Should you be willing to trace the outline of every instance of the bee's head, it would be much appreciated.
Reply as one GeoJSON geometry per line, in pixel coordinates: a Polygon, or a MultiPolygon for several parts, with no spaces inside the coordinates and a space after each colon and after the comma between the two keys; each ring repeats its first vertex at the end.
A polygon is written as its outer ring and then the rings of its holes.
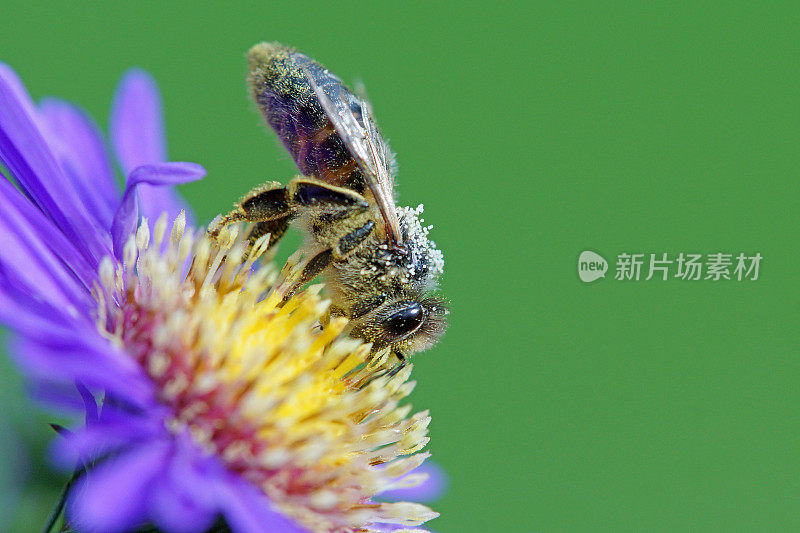
{"type": "Polygon", "coordinates": [[[426,295],[437,288],[438,277],[443,271],[444,260],[442,254],[428,237],[429,227],[422,226],[421,214],[424,208],[421,204],[418,208],[400,207],[396,208],[403,239],[402,245],[378,251],[376,255],[378,266],[375,270],[383,275],[382,287],[389,296],[368,312],[357,318],[353,328],[353,335],[374,343],[376,350],[389,346],[393,352],[408,355],[428,349],[440,339],[446,328],[446,316],[449,312],[445,303],[441,298],[426,295]]]}
{"type": "Polygon", "coordinates": [[[349,262],[329,270],[328,274],[334,303],[332,313],[347,317],[350,323],[350,335],[372,343],[375,350],[388,347],[395,353],[408,355],[428,349],[440,339],[446,328],[446,316],[449,312],[443,299],[430,295],[437,289],[438,277],[442,272],[444,263],[442,254],[428,238],[429,227],[423,227],[419,216],[423,209],[396,208],[404,242],[396,246],[379,243],[369,256],[349,262]]]}
{"type": "Polygon", "coordinates": [[[362,316],[350,321],[354,325],[350,335],[372,342],[375,349],[380,349],[388,346],[392,351],[407,355],[426,350],[435,344],[443,334],[447,326],[445,317],[449,311],[443,300],[436,297],[429,297],[417,299],[399,297],[388,301],[362,316]]]}

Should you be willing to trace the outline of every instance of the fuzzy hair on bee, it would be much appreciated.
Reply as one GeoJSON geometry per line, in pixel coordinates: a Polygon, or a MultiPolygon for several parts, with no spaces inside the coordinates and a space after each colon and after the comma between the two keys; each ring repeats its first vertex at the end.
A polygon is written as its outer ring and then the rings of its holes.
{"type": "Polygon", "coordinates": [[[372,343],[374,351],[388,348],[403,365],[407,355],[429,348],[445,333],[448,310],[444,300],[436,292],[444,265],[443,254],[428,237],[429,227],[422,226],[422,205],[415,209],[395,206],[394,189],[395,161],[391,150],[377,128],[370,103],[353,93],[341,80],[308,56],[279,43],[260,43],[248,51],[250,94],[260,111],[292,157],[301,173],[286,185],[271,181],[253,189],[210,231],[217,232],[225,225],[241,221],[254,223],[249,238],[252,244],[269,233],[268,248],[276,245],[289,227],[298,227],[307,237],[302,249],[304,257],[292,286],[286,289],[287,297],[320,274],[332,299],[330,315],[348,318],[351,335],[372,343]]]}

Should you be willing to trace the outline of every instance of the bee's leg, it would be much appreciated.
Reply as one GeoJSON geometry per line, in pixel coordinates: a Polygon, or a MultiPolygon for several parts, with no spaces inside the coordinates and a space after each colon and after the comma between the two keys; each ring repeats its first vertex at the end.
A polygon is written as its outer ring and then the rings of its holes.
{"type": "Polygon", "coordinates": [[[289,274],[284,277],[283,281],[276,287],[276,291],[281,295],[284,302],[290,298],[304,285],[310,281],[330,265],[334,258],[333,250],[329,248],[325,248],[300,264],[292,265],[289,270],[289,274]]]}
{"type": "Polygon", "coordinates": [[[291,181],[287,187],[286,199],[288,203],[298,210],[305,208],[317,209],[326,212],[345,215],[365,211],[370,206],[363,196],[350,189],[334,186],[316,179],[301,177],[297,177],[291,181]]]}
{"type": "Polygon", "coordinates": [[[259,223],[250,235],[251,242],[267,232],[271,233],[270,246],[275,245],[285,231],[292,218],[304,210],[312,210],[321,211],[346,217],[351,213],[365,212],[369,205],[364,197],[349,189],[334,186],[313,178],[297,177],[286,187],[277,182],[268,182],[252,190],[240,200],[236,208],[226,215],[210,233],[215,237],[223,227],[233,223],[246,221],[259,223]],[[263,222],[273,222],[262,226],[263,222]]]}
{"type": "MultiPolygon", "coordinates": [[[[276,245],[294,218],[303,212],[313,212],[318,220],[342,221],[364,212],[368,207],[367,201],[360,195],[349,189],[336,187],[314,179],[296,178],[290,182],[285,191],[287,203],[290,207],[289,214],[282,217],[258,223],[249,236],[251,245],[261,236],[267,233],[271,234],[268,249],[276,245]]],[[[334,258],[343,258],[367,237],[375,224],[369,221],[369,225],[358,228],[341,239],[337,246],[333,246],[334,258]]],[[[321,272],[327,265],[319,267],[321,258],[312,258],[309,263],[306,282],[321,272]]]]}
{"type": "MultiPolygon", "coordinates": [[[[318,243],[330,246],[318,252],[302,263],[292,266],[292,273],[286,277],[286,281],[281,288],[284,300],[288,299],[304,285],[318,275],[334,261],[343,259],[353,252],[374,231],[375,223],[370,220],[356,222],[354,230],[352,229],[342,237],[336,239],[331,242],[320,233],[324,231],[325,224],[313,232],[318,243]]],[[[346,212],[334,215],[323,214],[321,218],[328,217],[335,218],[341,224],[352,222],[346,219],[354,214],[346,212]]],[[[357,219],[357,214],[353,218],[357,219]]]]}
{"type": "MultiPolygon", "coordinates": [[[[282,289],[284,300],[288,299],[303,286],[318,275],[334,261],[342,259],[354,251],[372,232],[375,225],[374,221],[368,220],[337,240],[331,246],[317,253],[307,260],[302,267],[297,267],[300,273],[292,278],[290,283],[282,289]]],[[[272,236],[269,244],[272,245],[272,236]]]]}
{"type": "Polygon", "coordinates": [[[334,253],[337,259],[344,258],[350,254],[371,235],[375,227],[375,222],[368,219],[365,223],[358,225],[348,233],[338,239],[334,247],[334,253]]]}
{"type": "MultiPolygon", "coordinates": [[[[355,251],[372,233],[375,227],[375,222],[364,218],[360,203],[355,206],[342,209],[338,212],[327,211],[317,215],[317,221],[325,221],[317,226],[312,225],[312,231],[317,242],[328,247],[315,254],[302,265],[295,268],[295,272],[299,270],[300,274],[295,274],[284,290],[284,300],[290,297],[305,284],[317,276],[334,261],[342,260],[355,251]],[[350,230],[343,236],[332,239],[330,234],[325,235],[326,229],[331,223],[346,227],[350,230]]],[[[355,196],[360,196],[355,193],[351,193],[355,196]]]]}
{"type": "Polygon", "coordinates": [[[281,218],[259,222],[251,229],[247,237],[249,242],[248,247],[252,247],[258,239],[264,235],[269,234],[270,238],[267,250],[273,248],[287,231],[289,224],[294,217],[291,213],[281,218]]]}
{"type": "Polygon", "coordinates": [[[285,301],[304,285],[318,275],[334,261],[342,259],[354,251],[374,230],[375,222],[367,220],[333,243],[307,260],[301,267],[297,267],[300,273],[294,276],[289,284],[283,289],[285,301]]]}
{"type": "MultiPolygon", "coordinates": [[[[209,233],[212,237],[216,237],[224,226],[239,222],[266,222],[284,218],[291,214],[292,210],[286,200],[286,190],[279,182],[266,182],[252,190],[239,201],[236,207],[222,218],[214,228],[210,228],[209,233]]],[[[280,223],[264,226],[260,224],[256,226],[250,236],[251,243],[263,234],[275,232],[282,235],[280,223]],[[254,237],[253,232],[259,232],[254,237]]],[[[276,242],[279,238],[270,240],[270,247],[276,242]]]]}

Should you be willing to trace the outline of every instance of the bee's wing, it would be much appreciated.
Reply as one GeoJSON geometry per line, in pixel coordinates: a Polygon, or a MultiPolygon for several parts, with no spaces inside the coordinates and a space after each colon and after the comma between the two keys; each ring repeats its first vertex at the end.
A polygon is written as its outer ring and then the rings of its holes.
{"type": "Polygon", "coordinates": [[[364,99],[356,98],[355,102],[359,104],[363,126],[358,120],[348,103],[342,99],[332,99],[316,81],[309,71],[303,66],[304,72],[324,111],[352,156],[356,160],[373,195],[384,220],[387,233],[392,240],[397,243],[403,242],[396,213],[393,196],[393,179],[391,170],[392,158],[389,147],[378,132],[370,104],[364,99]]]}

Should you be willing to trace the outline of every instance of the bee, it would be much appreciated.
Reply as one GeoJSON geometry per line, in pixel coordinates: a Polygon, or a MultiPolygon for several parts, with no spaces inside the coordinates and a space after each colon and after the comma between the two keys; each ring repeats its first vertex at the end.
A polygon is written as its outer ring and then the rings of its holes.
{"type": "Polygon", "coordinates": [[[393,194],[396,167],[393,154],[377,128],[369,101],[357,95],[322,65],[298,51],[278,43],[260,43],[248,52],[249,71],[248,84],[253,100],[292,157],[301,173],[286,185],[269,181],[246,194],[216,228],[242,221],[255,223],[248,237],[251,244],[269,233],[269,248],[277,244],[290,225],[299,226],[307,236],[300,273],[287,296],[320,274],[332,299],[330,315],[348,318],[351,336],[373,343],[373,351],[389,348],[403,366],[407,355],[429,348],[444,334],[448,311],[444,301],[434,294],[444,263],[442,254],[428,238],[428,231],[419,218],[422,208],[396,207],[393,194]]]}

